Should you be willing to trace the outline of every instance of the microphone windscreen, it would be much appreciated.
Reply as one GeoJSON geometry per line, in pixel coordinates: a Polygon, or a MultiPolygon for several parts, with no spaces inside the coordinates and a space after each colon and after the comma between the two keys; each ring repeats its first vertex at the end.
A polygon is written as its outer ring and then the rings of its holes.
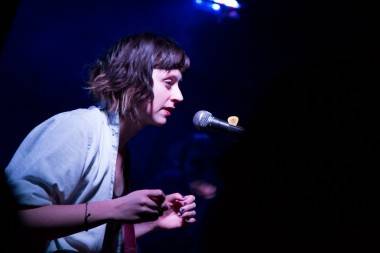
{"type": "Polygon", "coordinates": [[[209,118],[213,115],[209,112],[204,110],[201,110],[196,113],[195,114],[193,118],[193,125],[197,128],[202,128],[207,126],[209,122],[209,118]]]}

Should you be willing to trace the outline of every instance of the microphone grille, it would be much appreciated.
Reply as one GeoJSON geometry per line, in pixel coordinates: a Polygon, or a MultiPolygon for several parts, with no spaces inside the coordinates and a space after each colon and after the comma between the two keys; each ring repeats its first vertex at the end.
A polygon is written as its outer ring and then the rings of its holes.
{"type": "Polygon", "coordinates": [[[203,110],[196,112],[193,118],[193,123],[196,128],[200,128],[205,127],[208,125],[209,121],[209,118],[213,115],[210,112],[203,110]]]}

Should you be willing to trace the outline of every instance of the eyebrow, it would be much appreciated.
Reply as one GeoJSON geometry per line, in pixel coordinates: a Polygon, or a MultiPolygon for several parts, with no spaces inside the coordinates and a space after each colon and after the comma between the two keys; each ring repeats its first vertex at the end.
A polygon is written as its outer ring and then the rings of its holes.
{"type": "Polygon", "coordinates": [[[177,82],[182,81],[182,76],[180,76],[173,74],[169,74],[169,75],[164,77],[164,79],[171,79],[169,78],[173,79],[174,78],[177,82]]]}

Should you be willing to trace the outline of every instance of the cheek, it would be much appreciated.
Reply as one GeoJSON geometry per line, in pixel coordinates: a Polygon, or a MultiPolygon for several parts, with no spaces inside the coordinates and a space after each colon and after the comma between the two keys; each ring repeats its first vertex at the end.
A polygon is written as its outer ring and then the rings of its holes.
{"type": "Polygon", "coordinates": [[[170,94],[164,90],[162,89],[157,88],[154,93],[153,106],[152,110],[156,110],[163,106],[170,96],[170,94]]]}
{"type": "Polygon", "coordinates": [[[145,109],[146,113],[150,114],[152,111],[152,103],[148,103],[145,107],[145,109]]]}
{"type": "Polygon", "coordinates": [[[161,108],[162,104],[160,99],[156,97],[155,97],[151,103],[147,103],[145,107],[145,112],[150,115],[154,114],[157,111],[161,108]]]}

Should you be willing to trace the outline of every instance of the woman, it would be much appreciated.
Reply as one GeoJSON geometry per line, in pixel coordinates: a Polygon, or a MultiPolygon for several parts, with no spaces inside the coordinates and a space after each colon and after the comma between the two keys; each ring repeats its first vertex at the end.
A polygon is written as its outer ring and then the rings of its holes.
{"type": "Polygon", "coordinates": [[[122,252],[135,252],[135,238],[156,229],[173,229],[195,221],[195,199],[193,195],[183,196],[179,193],[165,195],[160,189],[147,189],[127,193],[126,182],[127,156],[126,143],[146,125],[163,126],[179,102],[184,101],[179,86],[183,72],[190,66],[189,58],[181,48],[171,40],[152,34],[145,33],[130,36],[119,41],[103,58],[98,60],[90,73],[89,89],[103,106],[75,110],[58,114],[43,122],[30,132],[18,149],[6,169],[7,179],[19,205],[19,213],[22,223],[40,239],[47,240],[46,252],[68,251],[91,252],[122,252]]]}

